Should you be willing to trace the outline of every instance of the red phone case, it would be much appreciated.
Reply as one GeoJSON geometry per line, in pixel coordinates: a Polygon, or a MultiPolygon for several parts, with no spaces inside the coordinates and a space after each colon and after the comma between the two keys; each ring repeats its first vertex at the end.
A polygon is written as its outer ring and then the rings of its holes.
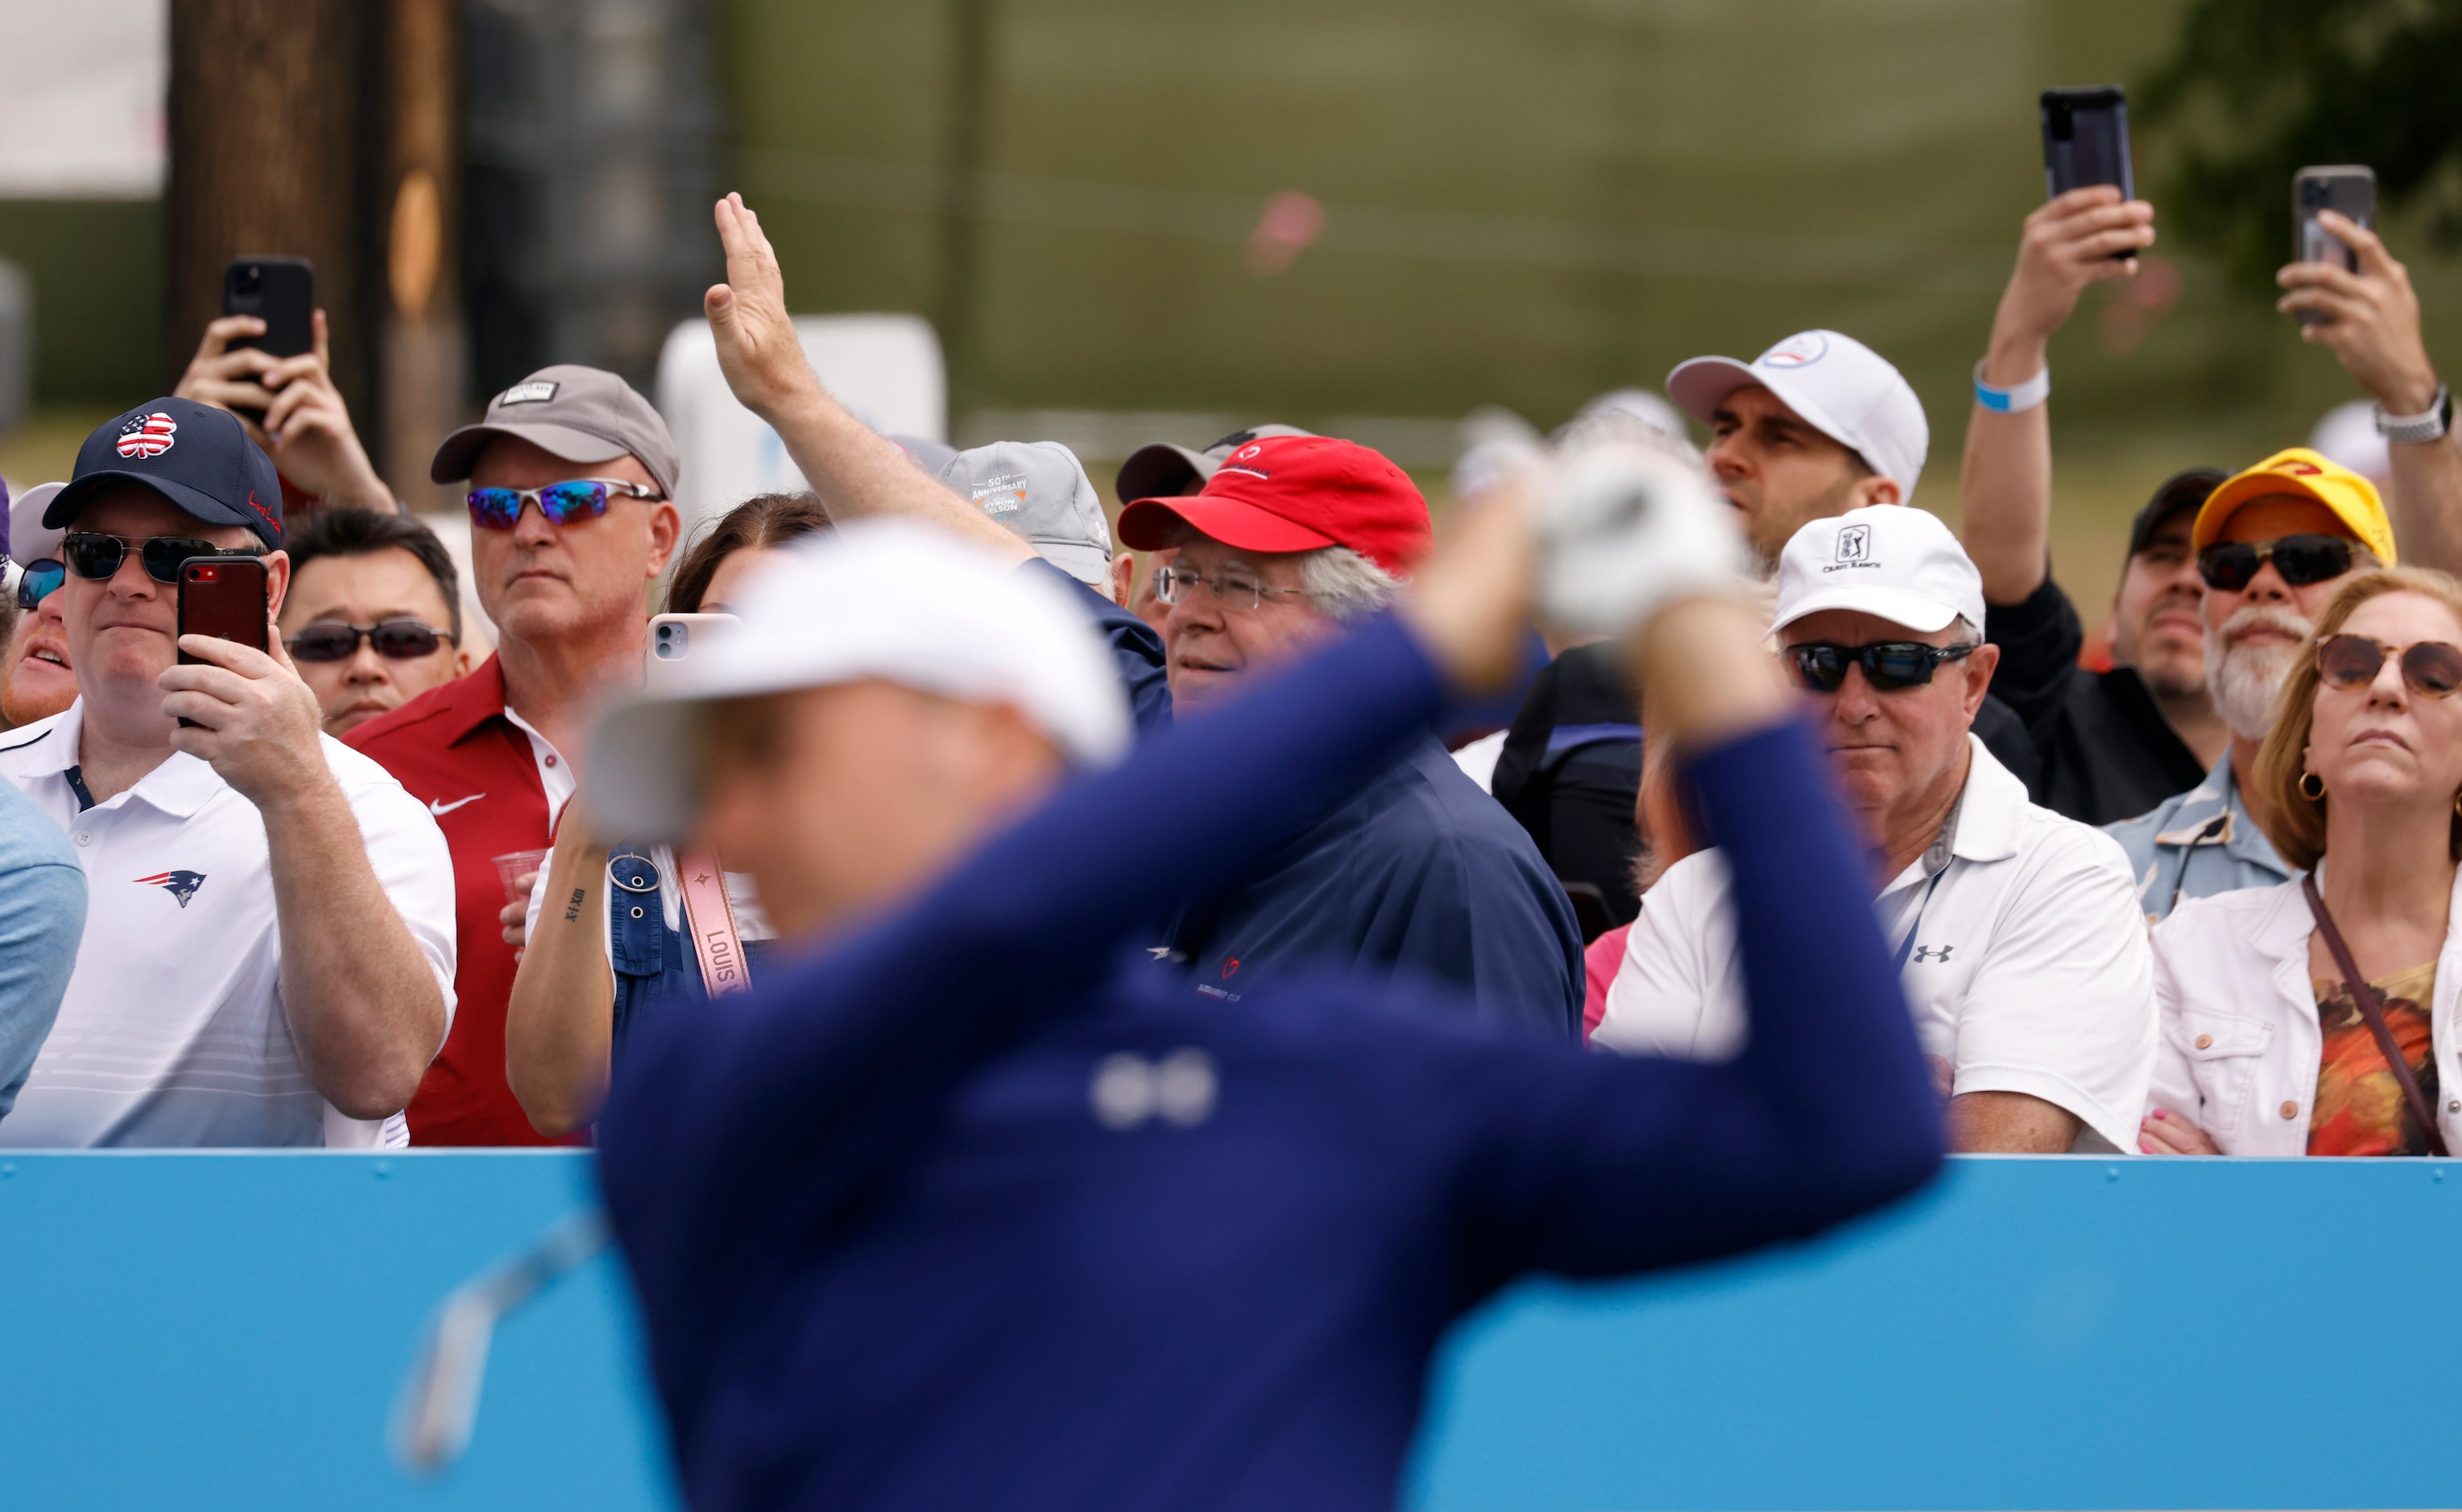
{"type": "MultiPolygon", "coordinates": [[[[243,644],[262,651],[268,650],[269,583],[265,562],[253,557],[191,558],[181,565],[178,588],[177,623],[180,635],[201,634],[243,644]]],[[[184,665],[203,660],[182,650],[176,659],[184,665]]],[[[194,726],[194,722],[182,717],[180,725],[194,726]]]]}

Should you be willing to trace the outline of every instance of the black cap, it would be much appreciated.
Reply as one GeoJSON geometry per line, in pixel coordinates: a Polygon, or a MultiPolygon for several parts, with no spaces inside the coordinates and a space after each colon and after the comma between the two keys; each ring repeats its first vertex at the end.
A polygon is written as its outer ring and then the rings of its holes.
{"type": "Polygon", "coordinates": [[[284,537],[280,479],[270,458],[247,435],[239,419],[228,412],[183,398],[163,397],[143,404],[96,428],[80,448],[71,480],[51,501],[42,518],[45,528],[65,529],[88,497],[115,481],[132,481],[150,489],[191,517],[210,524],[249,526],[270,549],[280,549],[284,537]]]}
{"type": "Polygon", "coordinates": [[[2131,525],[2127,555],[2132,558],[2145,550],[2156,530],[2178,514],[2195,512],[2231,475],[2218,468],[2194,466],[2174,475],[2156,487],[2148,503],[2138,512],[2131,525]]]}
{"type": "Polygon", "coordinates": [[[1253,440],[1270,437],[1307,437],[1313,434],[1286,424],[1267,423],[1232,433],[1200,451],[1165,442],[1148,443],[1124,459],[1115,477],[1114,496],[1123,504],[1146,498],[1177,497],[1197,494],[1232,452],[1253,440]]]}

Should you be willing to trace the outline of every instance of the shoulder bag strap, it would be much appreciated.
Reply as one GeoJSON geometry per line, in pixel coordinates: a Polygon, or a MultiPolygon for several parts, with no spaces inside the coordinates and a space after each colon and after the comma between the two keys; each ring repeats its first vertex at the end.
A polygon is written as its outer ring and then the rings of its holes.
{"type": "Polygon", "coordinates": [[[2421,1120],[2431,1154],[2443,1158],[2448,1152],[2435,1113],[2402,1054],[2385,1017],[2375,990],[2359,969],[2326,906],[2311,872],[2302,876],[2302,889],[2320,931],[2356,1003],[2415,1117],[2421,1120]]]}
{"type": "Polygon", "coordinates": [[[705,852],[678,853],[675,862],[693,950],[708,996],[714,998],[749,988],[748,967],[733,912],[725,892],[723,875],[713,853],[705,852]]]}

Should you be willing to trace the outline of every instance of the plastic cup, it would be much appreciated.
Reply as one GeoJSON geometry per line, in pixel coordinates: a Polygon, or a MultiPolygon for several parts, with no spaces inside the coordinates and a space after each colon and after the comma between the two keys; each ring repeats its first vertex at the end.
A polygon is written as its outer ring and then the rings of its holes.
{"type": "Polygon", "coordinates": [[[551,851],[548,847],[503,854],[493,858],[508,904],[526,902],[528,895],[521,887],[521,879],[526,875],[545,872],[551,851]]]}

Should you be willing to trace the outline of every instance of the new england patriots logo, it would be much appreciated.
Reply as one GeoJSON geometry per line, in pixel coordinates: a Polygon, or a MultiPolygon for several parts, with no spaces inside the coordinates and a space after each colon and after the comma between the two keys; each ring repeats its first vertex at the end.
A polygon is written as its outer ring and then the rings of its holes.
{"type": "Polygon", "coordinates": [[[202,873],[184,869],[169,871],[136,880],[137,884],[160,885],[171,894],[184,910],[206,878],[202,873]]]}

